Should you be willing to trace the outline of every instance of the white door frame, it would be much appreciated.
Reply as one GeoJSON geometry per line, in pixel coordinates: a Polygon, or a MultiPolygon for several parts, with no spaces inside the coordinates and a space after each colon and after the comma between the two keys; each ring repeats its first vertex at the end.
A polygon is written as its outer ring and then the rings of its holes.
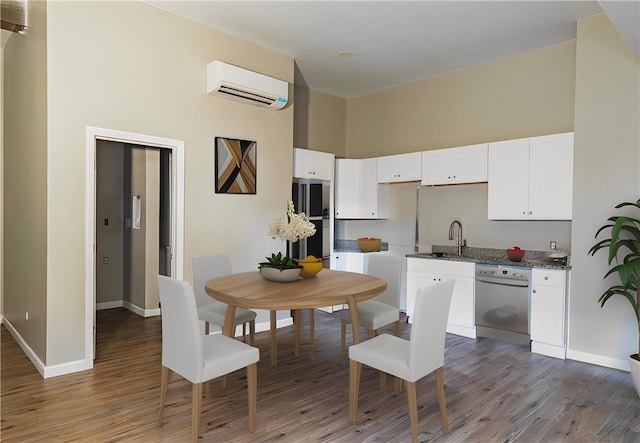
{"type": "Polygon", "coordinates": [[[182,280],[184,268],[184,141],[102,128],[87,126],[86,133],[85,234],[85,363],[87,368],[93,368],[94,350],[94,326],[95,300],[95,247],[96,179],[96,141],[97,139],[170,149],[172,154],[171,171],[172,182],[171,215],[171,221],[173,256],[171,273],[174,278],[182,280]]]}

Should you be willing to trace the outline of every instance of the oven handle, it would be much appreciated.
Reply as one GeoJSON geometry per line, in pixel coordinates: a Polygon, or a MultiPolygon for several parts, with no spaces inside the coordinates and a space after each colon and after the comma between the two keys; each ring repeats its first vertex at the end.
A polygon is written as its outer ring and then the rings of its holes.
{"type": "Polygon", "coordinates": [[[484,277],[476,277],[476,282],[481,282],[489,284],[504,286],[521,287],[528,287],[529,285],[528,280],[517,280],[500,278],[484,277]]]}

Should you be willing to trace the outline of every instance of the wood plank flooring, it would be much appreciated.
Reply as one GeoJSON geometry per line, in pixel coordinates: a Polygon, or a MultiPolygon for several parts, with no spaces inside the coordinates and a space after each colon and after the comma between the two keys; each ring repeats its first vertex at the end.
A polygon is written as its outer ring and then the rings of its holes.
{"type": "MultiPolygon", "coordinates": [[[[530,353],[526,347],[485,339],[473,340],[447,334],[444,375],[445,389],[451,432],[445,435],[441,425],[433,374],[417,382],[420,441],[457,442],[640,442],[640,401],[626,372],[570,361],[563,361],[530,353]]],[[[159,317],[142,318],[124,309],[99,310],[95,367],[91,370],[44,380],[38,373],[3,325],[1,332],[1,418],[0,441],[7,442],[187,442],[190,436],[191,392],[190,384],[176,376],[169,385],[164,426],[157,425],[161,358],[161,322],[159,317]]],[[[201,423],[201,441],[220,442],[411,442],[406,393],[395,396],[390,378],[385,391],[378,390],[378,373],[370,369],[363,368],[357,425],[348,424],[348,365],[340,364],[339,315],[316,311],[314,361],[308,357],[308,323],[305,314],[302,321],[303,346],[300,357],[293,356],[293,326],[278,330],[278,367],[270,367],[269,332],[256,333],[256,345],[260,350],[256,434],[248,433],[246,373],[243,369],[229,376],[225,390],[217,380],[213,382],[203,404],[201,423]]]]}

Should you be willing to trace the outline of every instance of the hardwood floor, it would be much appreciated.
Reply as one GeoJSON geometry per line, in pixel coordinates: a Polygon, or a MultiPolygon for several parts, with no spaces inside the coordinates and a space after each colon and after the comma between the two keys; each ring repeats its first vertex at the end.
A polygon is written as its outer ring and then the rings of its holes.
{"type": "MultiPolygon", "coordinates": [[[[440,420],[433,374],[417,382],[420,441],[463,442],[640,442],[640,401],[626,372],[531,354],[526,347],[485,339],[473,340],[448,334],[446,344],[444,379],[451,433],[445,434],[440,420]]],[[[91,370],[43,380],[4,327],[1,331],[1,441],[6,442],[185,442],[190,438],[191,385],[176,376],[169,386],[164,427],[157,424],[159,395],[161,348],[161,322],[159,317],[145,319],[123,309],[99,310],[95,368],[91,370]]],[[[307,320],[303,317],[303,346],[300,357],[293,356],[293,326],[278,331],[278,367],[270,367],[269,332],[256,333],[256,346],[260,348],[261,358],[258,369],[258,397],[256,434],[248,433],[246,371],[239,371],[228,377],[226,390],[215,380],[202,404],[201,441],[250,442],[411,442],[406,394],[394,395],[390,378],[385,391],[378,390],[378,374],[369,368],[363,368],[357,425],[348,424],[348,365],[340,364],[339,315],[316,311],[315,359],[310,361],[307,350],[307,320]]]]}

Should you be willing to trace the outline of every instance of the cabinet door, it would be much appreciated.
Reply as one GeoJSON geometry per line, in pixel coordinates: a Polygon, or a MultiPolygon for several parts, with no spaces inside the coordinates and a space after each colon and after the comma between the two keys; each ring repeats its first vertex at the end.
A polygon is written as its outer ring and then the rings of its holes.
{"type": "Polygon", "coordinates": [[[529,139],[514,140],[494,143],[489,143],[488,170],[488,219],[529,219],[528,197],[529,183],[529,139]]]}
{"type": "Polygon", "coordinates": [[[294,177],[299,178],[306,178],[331,181],[333,178],[333,169],[335,156],[333,154],[303,149],[299,148],[294,148],[294,177]]]}
{"type": "Polygon", "coordinates": [[[360,218],[378,218],[378,193],[377,170],[377,159],[375,158],[359,160],[359,200],[358,202],[360,218]]]}
{"type": "Polygon", "coordinates": [[[422,176],[421,185],[436,185],[449,184],[453,178],[453,151],[450,149],[438,149],[440,150],[424,151],[422,153],[422,176]]]}
{"type": "Polygon", "coordinates": [[[488,144],[481,144],[467,146],[422,152],[422,185],[439,185],[482,182],[487,182],[487,168],[488,144]]]}
{"type": "Polygon", "coordinates": [[[487,167],[488,155],[488,144],[466,146],[452,149],[453,153],[453,176],[452,183],[471,183],[486,182],[488,179],[488,171],[487,167]]]}
{"type": "Polygon", "coordinates": [[[380,157],[377,158],[377,183],[383,183],[417,181],[421,179],[421,152],[402,154],[380,157]]]}
{"type": "Polygon", "coordinates": [[[549,220],[571,220],[572,216],[573,151],[573,133],[530,138],[530,174],[529,197],[529,207],[532,219],[549,220]]]}
{"type": "Polygon", "coordinates": [[[408,323],[413,324],[413,314],[417,295],[420,289],[434,285],[439,281],[441,281],[441,277],[435,274],[429,272],[413,270],[414,271],[409,270],[407,273],[406,296],[406,314],[408,323]]]}
{"type": "Polygon", "coordinates": [[[354,218],[359,218],[360,196],[359,198],[360,182],[360,160],[354,159],[338,159],[336,160],[335,201],[335,218],[343,219],[354,218]]]}
{"type": "Polygon", "coordinates": [[[475,281],[471,278],[465,278],[453,276],[442,276],[445,278],[455,278],[456,281],[449,312],[448,323],[461,326],[472,329],[475,325],[474,292],[475,281]]]}
{"type": "Polygon", "coordinates": [[[334,270],[345,271],[347,270],[347,258],[345,253],[332,253],[330,259],[330,269],[334,270]]]}
{"type": "Polygon", "coordinates": [[[533,269],[532,274],[531,315],[531,339],[534,341],[559,346],[564,346],[565,342],[564,337],[565,302],[564,279],[564,271],[554,271],[533,269]],[[558,283],[559,281],[562,286],[552,285],[558,283]]]}

